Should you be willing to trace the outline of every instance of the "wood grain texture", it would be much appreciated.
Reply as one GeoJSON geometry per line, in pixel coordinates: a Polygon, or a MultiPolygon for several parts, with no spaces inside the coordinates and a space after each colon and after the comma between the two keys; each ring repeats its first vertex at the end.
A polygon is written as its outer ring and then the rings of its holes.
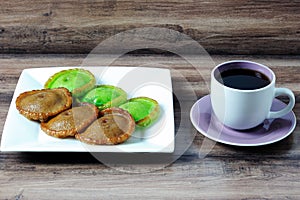
{"type": "MultiPolygon", "coordinates": [[[[291,136],[277,143],[261,147],[235,147],[216,143],[211,150],[202,145],[205,139],[201,134],[197,134],[187,151],[175,162],[157,169],[143,174],[143,170],[155,169],[156,165],[139,164],[114,168],[102,164],[89,153],[0,153],[0,199],[121,199],[221,199],[299,199],[300,195],[299,167],[300,151],[300,129],[298,124],[291,136]],[[208,153],[204,158],[199,157],[200,148],[208,153]],[[142,173],[137,173],[136,169],[140,169],[142,173]]],[[[85,55],[0,55],[0,129],[2,131],[10,102],[21,71],[26,68],[60,66],[77,66],[83,62],[85,55]]],[[[174,56],[125,55],[115,61],[112,65],[121,66],[133,66],[156,65],[171,69],[173,84],[177,82],[172,89],[183,95],[185,88],[180,85],[181,75],[188,80],[198,97],[208,94],[207,86],[203,83],[212,68],[211,63],[204,60],[200,77],[193,67],[182,58],[174,56]]],[[[300,107],[300,90],[299,86],[300,56],[216,56],[212,58],[215,64],[232,59],[246,59],[259,62],[271,67],[277,75],[277,87],[290,87],[296,95],[296,105],[294,109],[299,125],[300,107]]],[[[190,110],[182,110],[175,100],[175,118],[177,130],[181,113],[188,113],[190,110]]],[[[195,130],[187,124],[182,131],[187,134],[195,130]]],[[[105,63],[110,60],[109,56],[101,61],[105,63]]],[[[190,101],[188,95],[185,100],[190,101]]]]}
{"type": "MultiPolygon", "coordinates": [[[[300,5],[299,1],[252,1],[230,0],[223,1],[163,0],[155,0],[151,1],[141,0],[136,1],[128,0],[77,1],[67,0],[59,1],[51,0],[33,1],[35,0],[11,1],[0,0],[0,53],[88,53],[101,42],[118,33],[136,28],[153,27],[168,28],[186,34],[199,43],[210,53],[219,54],[300,54],[300,5]]],[[[126,42],[131,39],[124,38],[119,42],[126,42]]],[[[157,37],[164,37],[163,33],[157,37]]]]}

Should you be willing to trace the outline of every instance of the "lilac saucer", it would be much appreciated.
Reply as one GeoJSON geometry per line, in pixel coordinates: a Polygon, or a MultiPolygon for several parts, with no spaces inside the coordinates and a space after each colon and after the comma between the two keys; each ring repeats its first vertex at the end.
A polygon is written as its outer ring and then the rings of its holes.
{"type": "MultiPolygon", "coordinates": [[[[210,94],[200,99],[195,103],[191,109],[190,113],[190,117],[191,121],[194,126],[200,133],[209,138],[215,141],[220,142],[226,144],[240,146],[256,146],[270,144],[281,140],[285,138],[292,133],[295,128],[296,124],[296,119],[295,115],[292,111],[283,117],[275,119],[269,120],[265,120],[264,123],[254,128],[248,130],[242,131],[232,129],[225,126],[219,121],[216,118],[212,113],[212,109],[211,105],[210,94]]],[[[286,104],[277,99],[274,99],[271,110],[276,111],[281,109],[286,106],[286,104]]]]}

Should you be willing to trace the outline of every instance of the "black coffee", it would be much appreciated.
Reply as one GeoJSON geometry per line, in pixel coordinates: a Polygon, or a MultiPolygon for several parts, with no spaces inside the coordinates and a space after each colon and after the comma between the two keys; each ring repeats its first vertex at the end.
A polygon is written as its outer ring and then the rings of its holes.
{"type": "Polygon", "coordinates": [[[249,90],[258,89],[266,86],[271,83],[267,76],[258,71],[247,69],[228,69],[230,70],[223,71],[217,79],[219,82],[228,87],[238,89],[245,90],[249,90]]]}

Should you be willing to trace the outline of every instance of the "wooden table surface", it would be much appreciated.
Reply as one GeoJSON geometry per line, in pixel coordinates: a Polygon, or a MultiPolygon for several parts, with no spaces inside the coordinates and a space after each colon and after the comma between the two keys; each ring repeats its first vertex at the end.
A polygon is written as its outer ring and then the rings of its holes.
{"type": "MultiPolygon", "coordinates": [[[[88,153],[0,153],[0,199],[143,199],[147,198],[156,199],[300,199],[300,135],[300,128],[298,124],[295,130],[289,137],[281,141],[270,145],[258,147],[236,147],[213,142],[198,133],[182,156],[173,162],[157,169],[155,164],[134,164],[122,167],[114,167],[103,164],[88,153]]],[[[1,54],[0,62],[0,129],[3,129],[8,110],[17,81],[23,69],[37,67],[62,66],[77,66],[81,64],[86,55],[5,55],[1,54]]],[[[138,66],[150,64],[171,69],[173,84],[173,90],[177,92],[177,98],[183,97],[185,89],[181,84],[182,76],[188,81],[197,98],[201,97],[209,93],[208,85],[204,82],[209,79],[209,73],[213,66],[203,60],[201,75],[186,61],[178,57],[170,55],[157,55],[126,55],[115,61],[112,65],[138,66]]],[[[214,55],[212,57],[214,64],[233,59],[246,59],[262,63],[273,69],[277,75],[277,87],[287,87],[292,89],[296,97],[296,104],[294,110],[299,125],[300,107],[300,56],[226,56],[214,55]]],[[[196,130],[188,123],[184,125],[179,131],[180,115],[188,116],[189,108],[182,108],[175,98],[174,103],[176,131],[187,134],[196,130]]],[[[185,96],[185,101],[193,104],[194,100],[189,96],[185,96]]],[[[189,138],[181,138],[184,140],[178,142],[187,142],[189,138]]],[[[200,59],[195,57],[190,59],[200,59]]]]}

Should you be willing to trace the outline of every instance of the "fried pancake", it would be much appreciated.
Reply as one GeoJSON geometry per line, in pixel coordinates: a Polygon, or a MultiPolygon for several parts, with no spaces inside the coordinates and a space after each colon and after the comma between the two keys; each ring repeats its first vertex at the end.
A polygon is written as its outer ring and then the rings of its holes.
{"type": "Polygon", "coordinates": [[[44,87],[47,88],[53,88],[64,87],[68,89],[72,94],[73,97],[78,97],[83,95],[94,87],[96,80],[93,74],[89,71],[84,69],[79,68],[75,68],[73,69],[63,70],[56,73],[47,80],[44,87]]]}
{"type": "Polygon", "coordinates": [[[75,138],[85,143],[101,145],[106,144],[119,144],[124,142],[131,136],[135,129],[135,122],[130,114],[126,111],[122,109],[118,108],[108,108],[100,112],[103,116],[91,124],[83,133],[75,135],[75,138]]]}
{"type": "Polygon", "coordinates": [[[99,112],[98,108],[96,106],[89,104],[85,104],[78,107],[74,107],[61,113],[47,122],[45,122],[41,123],[41,129],[46,133],[51,136],[53,136],[59,138],[63,138],[73,136],[76,134],[81,132],[86,129],[86,127],[90,125],[93,121],[97,119],[99,112]]]}
{"type": "Polygon", "coordinates": [[[130,99],[119,107],[127,111],[131,114],[135,121],[137,125],[143,127],[147,127],[153,124],[158,118],[160,114],[160,107],[157,101],[148,97],[137,97],[130,99]]]}
{"type": "Polygon", "coordinates": [[[127,100],[127,93],[122,89],[118,87],[110,85],[98,85],[83,96],[80,101],[82,102],[86,102],[91,103],[95,105],[101,110],[103,110],[107,108],[116,107],[126,102],[127,100]]]}
{"type": "Polygon", "coordinates": [[[72,103],[72,97],[70,92],[65,88],[57,88],[55,89],[48,89],[36,90],[25,92],[19,95],[16,101],[16,107],[19,112],[27,118],[31,120],[38,120],[42,122],[46,121],[50,117],[54,116],[66,110],[71,107],[72,103]]]}

